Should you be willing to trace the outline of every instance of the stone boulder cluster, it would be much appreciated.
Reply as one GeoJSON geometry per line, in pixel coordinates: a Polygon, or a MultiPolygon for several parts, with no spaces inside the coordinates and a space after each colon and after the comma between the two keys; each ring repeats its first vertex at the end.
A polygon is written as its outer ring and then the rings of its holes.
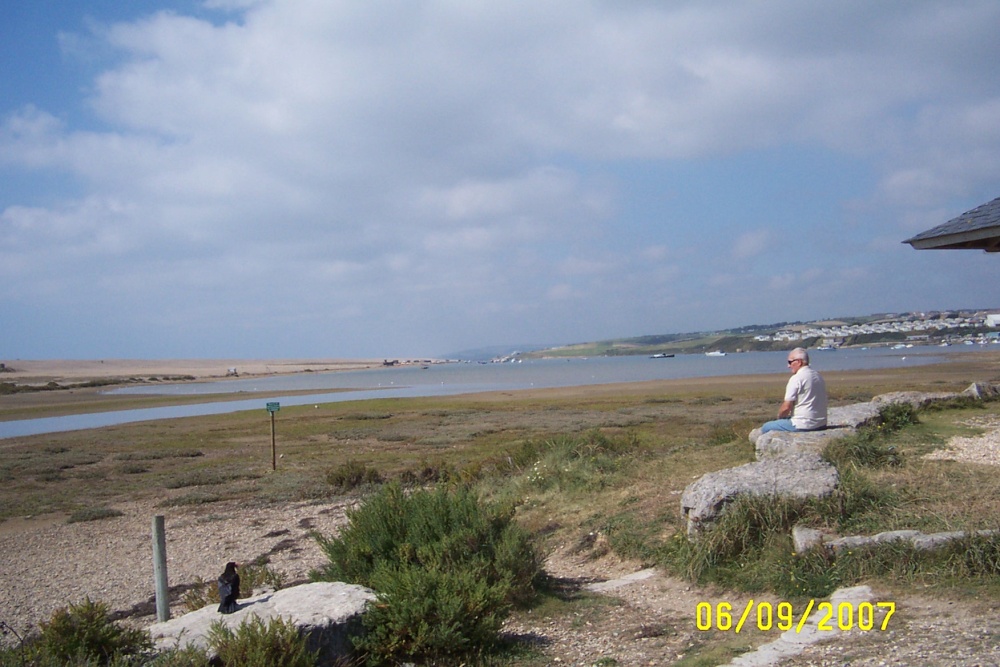
{"type": "MultiPolygon", "coordinates": [[[[706,474],[686,488],[681,498],[681,513],[686,520],[688,536],[695,539],[712,524],[726,505],[741,495],[800,498],[821,498],[833,493],[839,486],[839,474],[834,466],[822,458],[821,453],[830,441],[856,433],[860,427],[879,423],[881,409],[891,404],[908,404],[916,409],[961,397],[969,397],[982,400],[1000,395],[1000,386],[975,382],[961,393],[896,392],[878,396],[867,402],[831,408],[828,413],[828,426],[825,430],[806,432],[774,432],[762,433],[756,428],[748,437],[755,447],[756,461],[740,466],[706,474]]],[[[842,549],[895,540],[910,540],[916,548],[933,548],[965,535],[959,532],[926,535],[916,531],[894,531],[873,536],[856,536],[831,539],[815,530],[798,526],[793,533],[797,553],[822,545],[836,553],[842,549]]]]}

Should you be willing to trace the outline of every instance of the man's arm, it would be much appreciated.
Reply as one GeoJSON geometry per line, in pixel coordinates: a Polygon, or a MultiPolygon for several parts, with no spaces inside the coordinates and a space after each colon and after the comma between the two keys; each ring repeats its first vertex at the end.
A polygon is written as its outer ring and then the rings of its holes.
{"type": "Polygon", "coordinates": [[[779,419],[789,418],[793,414],[794,408],[794,401],[783,401],[779,407],[778,416],[779,419]]]}

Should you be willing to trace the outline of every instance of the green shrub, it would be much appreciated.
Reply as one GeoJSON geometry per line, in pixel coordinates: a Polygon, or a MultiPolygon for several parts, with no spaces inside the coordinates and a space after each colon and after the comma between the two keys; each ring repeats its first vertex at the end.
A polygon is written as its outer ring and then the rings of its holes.
{"type": "Polygon", "coordinates": [[[432,662],[436,659],[486,653],[497,644],[500,629],[510,607],[506,601],[511,587],[507,581],[487,582],[474,567],[458,565],[450,572],[408,564],[400,567],[380,566],[373,574],[372,584],[379,593],[377,602],[363,615],[365,633],[354,640],[355,647],[367,656],[367,662],[373,665],[390,664],[403,659],[407,661],[432,662]]]}
{"type": "Polygon", "coordinates": [[[348,515],[348,523],[336,538],[316,537],[330,563],[311,574],[315,580],[347,581],[375,589],[378,599],[363,617],[368,637],[357,640],[357,647],[366,652],[373,664],[384,660],[474,653],[491,646],[510,605],[528,602],[534,595],[534,584],[541,572],[541,561],[526,532],[514,523],[514,507],[482,503],[470,489],[440,487],[407,494],[397,482],[386,485],[348,515]]]}
{"type": "Polygon", "coordinates": [[[42,622],[38,635],[27,642],[29,653],[34,656],[35,664],[88,665],[105,665],[120,664],[132,656],[148,656],[152,649],[152,643],[148,634],[144,630],[123,628],[110,619],[107,605],[86,598],[82,603],[57,610],[48,622],[42,622]]]}
{"type": "Polygon", "coordinates": [[[360,487],[370,487],[380,485],[383,481],[381,474],[375,469],[355,460],[348,461],[329,471],[326,476],[327,481],[337,493],[346,493],[360,487]]]}
{"type": "Polygon", "coordinates": [[[208,641],[224,667],[313,667],[316,663],[316,655],[307,649],[306,640],[299,632],[294,623],[278,617],[273,619],[266,625],[257,616],[251,615],[233,631],[218,620],[210,627],[208,641]]]}
{"type": "Polygon", "coordinates": [[[879,424],[875,427],[880,431],[888,433],[893,433],[900,430],[905,427],[919,423],[915,408],[911,405],[907,403],[893,403],[881,407],[879,411],[879,424]]]}
{"type": "Polygon", "coordinates": [[[210,667],[211,663],[206,651],[201,648],[193,646],[188,646],[183,648],[169,649],[161,652],[155,658],[144,665],[144,667],[210,667]]]}

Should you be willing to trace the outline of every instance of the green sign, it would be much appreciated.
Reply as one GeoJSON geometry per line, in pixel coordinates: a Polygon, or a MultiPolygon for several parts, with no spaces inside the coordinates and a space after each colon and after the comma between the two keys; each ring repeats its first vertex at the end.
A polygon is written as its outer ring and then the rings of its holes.
{"type": "Polygon", "coordinates": [[[267,402],[266,407],[268,412],[272,413],[276,412],[280,410],[280,402],[267,402]]]}

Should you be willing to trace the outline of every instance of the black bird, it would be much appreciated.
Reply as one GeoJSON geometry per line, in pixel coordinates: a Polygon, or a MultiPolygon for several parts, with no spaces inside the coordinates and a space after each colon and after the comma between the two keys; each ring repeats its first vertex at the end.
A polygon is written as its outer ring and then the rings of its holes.
{"type": "Polygon", "coordinates": [[[219,613],[229,614],[237,610],[236,600],[240,595],[240,577],[236,570],[238,564],[234,562],[228,562],[222,575],[217,579],[220,599],[220,605],[218,609],[219,613]]]}

